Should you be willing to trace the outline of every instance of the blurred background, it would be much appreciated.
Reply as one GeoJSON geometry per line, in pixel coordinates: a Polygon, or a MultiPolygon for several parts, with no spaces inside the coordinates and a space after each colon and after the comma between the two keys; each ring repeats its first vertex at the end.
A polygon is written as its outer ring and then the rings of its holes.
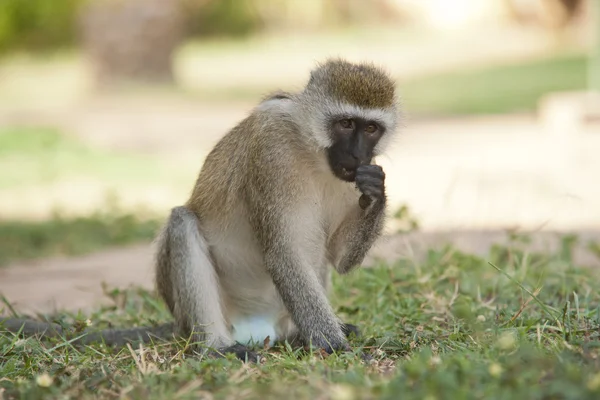
{"type": "Polygon", "coordinates": [[[52,0],[0,0],[0,289],[10,300],[42,308],[52,300],[60,306],[87,305],[87,294],[101,282],[151,284],[151,240],[170,208],[185,202],[208,150],[267,92],[277,89],[294,90],[301,88],[314,64],[330,56],[375,62],[394,74],[406,117],[393,149],[378,161],[386,170],[391,206],[387,233],[393,235],[379,251],[390,258],[413,248],[399,245],[409,239],[429,246],[446,240],[481,253],[507,232],[573,232],[580,236],[586,262],[598,264],[600,209],[600,0],[52,0]]]}

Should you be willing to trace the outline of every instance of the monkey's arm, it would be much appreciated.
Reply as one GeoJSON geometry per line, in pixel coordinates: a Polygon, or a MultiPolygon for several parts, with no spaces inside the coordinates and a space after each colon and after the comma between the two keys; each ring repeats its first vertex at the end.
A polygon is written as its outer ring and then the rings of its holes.
{"type": "Polygon", "coordinates": [[[384,226],[385,218],[386,198],[384,188],[384,181],[385,175],[380,167],[375,165],[360,167],[356,180],[357,186],[362,193],[358,203],[348,213],[341,225],[333,234],[328,243],[328,252],[329,260],[340,274],[348,273],[357,267],[364,259],[374,242],[381,234],[384,226]]]}
{"type": "Polygon", "coordinates": [[[308,254],[299,254],[294,250],[297,246],[297,242],[282,240],[275,240],[265,254],[265,263],[281,298],[306,344],[310,341],[314,346],[325,349],[329,354],[334,350],[345,350],[349,349],[341,324],[329,303],[325,292],[319,281],[316,272],[310,263],[308,254]]]}
{"type": "Polygon", "coordinates": [[[329,258],[335,269],[341,274],[349,273],[361,263],[375,241],[381,233],[384,223],[385,207],[374,205],[371,209],[361,210],[357,204],[356,208],[351,210],[342,224],[334,233],[329,242],[329,258]]]}
{"type": "MultiPolygon", "coordinates": [[[[305,345],[311,342],[313,346],[324,349],[328,352],[350,349],[339,321],[330,305],[325,291],[319,280],[316,269],[320,264],[325,253],[324,238],[318,229],[319,221],[312,208],[310,202],[303,199],[302,188],[295,188],[289,184],[282,184],[246,186],[248,195],[249,209],[256,210],[249,217],[263,251],[265,267],[269,274],[305,345]]],[[[297,183],[300,179],[287,181],[297,183]]]]}

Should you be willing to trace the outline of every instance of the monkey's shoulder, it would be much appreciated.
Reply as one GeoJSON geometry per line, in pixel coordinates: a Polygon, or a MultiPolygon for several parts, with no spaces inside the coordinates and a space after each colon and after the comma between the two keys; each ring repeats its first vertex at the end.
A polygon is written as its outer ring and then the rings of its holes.
{"type": "Polygon", "coordinates": [[[215,147],[214,151],[227,154],[230,161],[238,164],[242,161],[259,162],[269,162],[268,166],[274,166],[273,162],[280,160],[286,162],[307,151],[308,144],[301,134],[300,129],[291,114],[284,110],[268,107],[263,109],[259,107],[237,124],[215,147]]]}
{"type": "Polygon", "coordinates": [[[299,128],[293,120],[286,118],[279,118],[277,113],[269,108],[264,110],[256,110],[242,120],[221,139],[207,156],[198,179],[194,196],[207,204],[221,204],[245,197],[242,193],[257,193],[267,192],[275,197],[281,196],[285,191],[296,190],[306,179],[307,166],[314,164],[317,157],[313,149],[309,149],[307,144],[301,135],[299,128]]]}

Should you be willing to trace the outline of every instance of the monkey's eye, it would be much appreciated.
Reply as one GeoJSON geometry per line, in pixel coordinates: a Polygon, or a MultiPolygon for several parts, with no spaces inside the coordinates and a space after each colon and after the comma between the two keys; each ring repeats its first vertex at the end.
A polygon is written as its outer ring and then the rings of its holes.
{"type": "Polygon", "coordinates": [[[343,119],[339,121],[339,123],[340,127],[344,129],[353,129],[354,127],[354,121],[350,119],[343,119]]]}
{"type": "Polygon", "coordinates": [[[379,129],[377,125],[373,123],[369,123],[365,129],[365,132],[370,135],[375,134],[379,129]]]}

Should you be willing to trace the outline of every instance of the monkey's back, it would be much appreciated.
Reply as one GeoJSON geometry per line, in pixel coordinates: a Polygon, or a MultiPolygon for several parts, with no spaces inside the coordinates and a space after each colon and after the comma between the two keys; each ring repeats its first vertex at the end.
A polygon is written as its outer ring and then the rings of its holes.
{"type": "Polygon", "coordinates": [[[270,110],[256,111],[239,123],[220,140],[206,157],[187,206],[195,212],[201,220],[214,218],[219,216],[225,219],[231,216],[246,200],[247,194],[267,182],[284,181],[288,184],[295,182],[300,183],[304,180],[302,171],[315,162],[306,158],[314,158],[316,154],[306,154],[306,143],[295,123],[289,120],[279,118],[270,110]]]}
{"type": "MultiPolygon", "coordinates": [[[[203,234],[207,239],[221,284],[229,295],[225,300],[228,308],[242,314],[253,314],[266,311],[279,302],[277,293],[264,266],[263,253],[257,237],[257,229],[252,223],[248,202],[271,190],[266,190],[265,186],[281,188],[285,185],[288,192],[286,200],[282,195],[260,197],[261,206],[259,212],[273,211],[302,191],[305,178],[302,173],[307,167],[308,158],[314,158],[317,154],[305,154],[306,144],[295,124],[290,120],[283,124],[280,118],[277,122],[269,110],[255,112],[243,120],[220,140],[206,158],[187,206],[198,216],[203,234]]],[[[277,313],[282,310],[270,310],[277,313]]]]}

